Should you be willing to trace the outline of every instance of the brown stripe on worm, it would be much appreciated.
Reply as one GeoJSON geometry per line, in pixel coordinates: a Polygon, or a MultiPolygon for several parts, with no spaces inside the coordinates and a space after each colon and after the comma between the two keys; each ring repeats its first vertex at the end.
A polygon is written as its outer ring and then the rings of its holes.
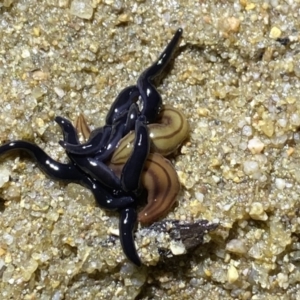
{"type": "MultiPolygon", "coordinates": [[[[150,224],[166,214],[176,201],[176,197],[180,189],[180,183],[176,171],[170,161],[166,159],[161,155],[157,153],[152,154],[150,153],[144,167],[141,179],[142,186],[148,191],[147,204],[138,215],[138,221],[144,224],[150,224]]],[[[109,166],[117,176],[120,176],[122,171],[123,165],[117,165],[109,164],[109,166]]]]}
{"type": "Polygon", "coordinates": [[[141,181],[143,186],[148,192],[147,205],[139,212],[138,217],[139,222],[146,224],[151,223],[155,221],[166,214],[168,211],[174,204],[176,200],[176,197],[180,189],[180,183],[176,171],[170,161],[166,159],[161,155],[157,153],[149,154],[148,158],[145,164],[144,171],[142,174],[141,181]]]}
{"type": "MultiPolygon", "coordinates": [[[[152,141],[152,147],[151,152],[157,152],[165,156],[169,155],[177,149],[187,137],[189,133],[189,125],[187,120],[182,112],[168,105],[167,105],[162,108],[158,122],[153,124],[148,125],[149,135],[152,141]]],[[[132,151],[133,143],[135,135],[134,131],[132,131],[122,139],[121,139],[119,144],[110,161],[114,164],[124,164],[132,151]]]]}
{"type": "Polygon", "coordinates": [[[89,137],[91,132],[83,114],[80,113],[75,122],[75,127],[78,133],[81,133],[84,139],[87,140],[88,140],[89,137]]]}

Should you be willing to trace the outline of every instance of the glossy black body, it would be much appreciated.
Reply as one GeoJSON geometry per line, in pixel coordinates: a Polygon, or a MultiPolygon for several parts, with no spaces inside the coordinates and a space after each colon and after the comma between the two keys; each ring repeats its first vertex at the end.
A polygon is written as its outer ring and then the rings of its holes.
{"type": "Polygon", "coordinates": [[[8,152],[16,150],[22,150],[28,153],[37,163],[39,168],[47,175],[53,179],[61,181],[78,183],[92,191],[95,198],[100,207],[107,210],[112,210],[114,211],[134,204],[134,199],[131,197],[122,195],[121,197],[117,195],[112,195],[111,191],[103,187],[103,185],[84,174],[75,164],[65,164],[55,161],[49,156],[38,146],[32,143],[25,141],[18,140],[6,143],[0,147],[0,156],[8,152]]]}
{"type": "MultiPolygon", "coordinates": [[[[172,39],[159,57],[157,61],[148,68],[139,76],[136,86],[130,86],[122,90],[113,103],[106,118],[106,125],[110,125],[113,126],[112,132],[112,136],[109,142],[110,148],[106,147],[107,151],[109,151],[117,146],[117,141],[116,136],[122,136],[126,135],[128,131],[123,128],[114,128],[123,117],[125,112],[128,116],[128,110],[140,95],[142,103],[141,115],[145,117],[147,124],[154,123],[160,111],[162,104],[162,99],[156,88],[153,84],[153,80],[160,75],[169,63],[182,36],[183,30],[179,28],[172,39]]],[[[71,145],[71,143],[61,143],[62,146],[68,151],[75,154],[87,155],[99,153],[99,144],[94,143],[94,140],[81,145],[71,145]]],[[[99,159],[103,160],[105,156],[106,160],[111,153],[103,154],[101,152],[99,159]]],[[[126,129],[133,130],[133,124],[130,128],[128,125],[126,129]]]]}
{"type": "Polygon", "coordinates": [[[122,90],[112,105],[106,118],[106,125],[91,132],[89,140],[85,144],[80,144],[76,130],[69,120],[57,116],[55,120],[63,131],[63,141],[59,142],[65,149],[70,160],[68,164],[59,163],[46,154],[38,145],[25,141],[13,141],[0,146],[0,156],[14,150],[23,150],[30,154],[44,173],[56,180],[78,183],[91,190],[99,206],[107,210],[115,210],[120,212],[120,239],[124,252],[128,259],[138,266],[142,264],[135,248],[133,232],[137,219],[136,208],[138,204],[138,198],[142,190],[140,180],[144,165],[149,154],[150,144],[150,138],[148,133],[147,124],[156,122],[162,103],[161,97],[154,86],[153,81],[165,68],[172,56],[182,34],[182,29],[178,29],[175,35],[157,61],[140,75],[136,85],[128,87],[122,90]],[[122,169],[120,178],[106,165],[120,140],[131,130],[135,130],[135,137],[133,151],[122,169]],[[137,101],[140,96],[142,103],[142,110],[138,106],[137,101]]]}
{"type": "Polygon", "coordinates": [[[147,128],[145,124],[145,118],[136,121],[135,132],[135,139],[133,147],[133,151],[124,166],[122,170],[121,177],[121,183],[122,189],[128,192],[131,191],[138,193],[140,186],[140,181],[142,170],[143,172],[144,165],[149,154],[150,148],[150,140],[147,128]]]}
{"type": "Polygon", "coordinates": [[[136,250],[134,240],[133,233],[132,235],[137,219],[137,214],[136,209],[132,208],[133,207],[129,207],[127,208],[122,210],[120,214],[119,229],[120,227],[120,239],[123,249],[124,253],[129,260],[132,262],[136,265],[139,266],[141,265],[141,262],[136,250]]]}
{"type": "Polygon", "coordinates": [[[180,27],[176,32],[174,36],[165,49],[161,54],[156,62],[143,72],[138,79],[137,84],[142,100],[143,104],[143,108],[140,113],[145,116],[147,123],[153,123],[160,111],[162,105],[162,101],[161,97],[156,88],[153,84],[153,80],[161,74],[168,64],[171,59],[173,55],[177,45],[178,45],[183,32],[183,31],[180,27]]]}

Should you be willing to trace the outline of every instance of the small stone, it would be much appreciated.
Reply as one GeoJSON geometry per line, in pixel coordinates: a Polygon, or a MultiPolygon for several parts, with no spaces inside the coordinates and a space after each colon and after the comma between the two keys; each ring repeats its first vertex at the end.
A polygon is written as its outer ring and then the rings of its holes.
{"type": "Polygon", "coordinates": [[[232,283],[231,284],[235,282],[239,277],[239,275],[237,269],[232,265],[230,265],[229,269],[228,267],[227,275],[227,279],[228,283],[232,283]]]}
{"type": "Polygon", "coordinates": [[[273,56],[274,50],[272,47],[266,47],[265,51],[263,55],[263,61],[267,62],[271,61],[273,56]]]}
{"type": "Polygon", "coordinates": [[[32,92],[32,96],[36,99],[38,99],[42,97],[45,93],[45,92],[41,87],[37,86],[33,88],[32,92]]]}
{"type": "Polygon", "coordinates": [[[128,14],[124,13],[125,14],[120,14],[122,15],[118,16],[118,19],[119,23],[126,23],[130,21],[130,16],[128,14]]]}
{"type": "Polygon", "coordinates": [[[33,259],[29,259],[26,263],[24,262],[20,268],[21,272],[22,279],[25,281],[29,281],[32,275],[36,270],[38,267],[38,263],[33,259]]]}
{"type": "Polygon", "coordinates": [[[194,182],[195,183],[193,178],[189,177],[187,173],[181,171],[177,171],[178,177],[180,182],[185,188],[190,189],[194,186],[194,182]]]}
{"type": "Polygon", "coordinates": [[[58,0],[58,6],[61,7],[68,7],[69,3],[69,0],[58,0]]]}
{"type": "Polygon", "coordinates": [[[32,74],[32,78],[35,80],[40,81],[47,80],[49,77],[49,73],[41,71],[42,70],[36,70],[38,71],[34,71],[32,74]]]}
{"type": "Polygon", "coordinates": [[[229,17],[229,18],[224,19],[222,23],[222,28],[225,32],[230,33],[228,32],[233,32],[235,33],[239,31],[240,24],[240,20],[237,18],[233,17],[229,17]]]}
{"type": "Polygon", "coordinates": [[[35,129],[41,137],[43,135],[47,127],[47,126],[42,118],[37,118],[35,121],[35,129]]]}
{"type": "Polygon", "coordinates": [[[271,141],[274,146],[279,148],[280,147],[284,145],[285,145],[286,141],[288,138],[289,137],[285,134],[279,135],[276,134],[271,140],[271,141]]]}
{"type": "Polygon", "coordinates": [[[10,264],[12,260],[12,257],[10,252],[7,252],[5,256],[5,259],[4,260],[6,264],[10,264]]]}
{"type": "Polygon", "coordinates": [[[13,243],[14,239],[15,238],[11,235],[7,233],[4,233],[3,236],[3,240],[7,245],[11,245],[13,243]]]}
{"type": "Polygon", "coordinates": [[[210,167],[218,167],[222,165],[222,161],[220,159],[216,158],[212,158],[210,162],[210,167]]]}
{"type": "Polygon", "coordinates": [[[209,115],[210,113],[210,112],[207,108],[201,107],[200,106],[197,110],[197,115],[198,113],[199,117],[205,117],[209,115]]]}
{"type": "Polygon", "coordinates": [[[229,241],[226,246],[226,250],[233,253],[242,254],[246,253],[247,251],[244,241],[237,239],[233,239],[229,241]]]}
{"type": "MultiPolygon", "coordinates": [[[[2,255],[6,254],[6,250],[0,247],[0,256],[4,256],[2,255]]],[[[1,268],[1,263],[0,265],[0,270],[1,268]]],[[[0,261],[2,261],[1,259],[0,261]]]]}
{"type": "Polygon", "coordinates": [[[261,153],[264,148],[264,146],[265,146],[263,142],[261,142],[259,138],[254,137],[253,139],[249,140],[248,144],[248,148],[251,152],[252,154],[256,154],[261,153]]]}
{"type": "Polygon", "coordinates": [[[37,126],[40,127],[44,126],[45,124],[43,120],[44,119],[38,118],[37,117],[36,122],[37,126]]]}
{"type": "Polygon", "coordinates": [[[242,135],[249,137],[252,136],[253,132],[252,127],[248,125],[245,125],[242,129],[242,135]]]}
{"type": "Polygon", "coordinates": [[[261,129],[266,136],[271,137],[273,136],[274,132],[274,125],[272,121],[273,120],[268,119],[260,122],[259,123],[261,127],[261,129]]]}
{"type": "Polygon", "coordinates": [[[53,300],[59,300],[63,298],[62,292],[61,291],[57,291],[53,294],[52,299],[53,300]]]}
{"type": "Polygon", "coordinates": [[[245,9],[248,11],[249,10],[253,10],[256,6],[256,4],[254,3],[250,3],[246,5],[245,9]]]}
{"type": "Polygon", "coordinates": [[[0,170],[0,187],[2,187],[5,183],[9,181],[10,171],[7,169],[3,167],[0,170]]]}
{"type": "Polygon", "coordinates": [[[259,166],[258,162],[254,161],[244,161],[243,166],[244,173],[247,175],[251,175],[255,173],[259,170],[259,166]]]}
{"type": "Polygon", "coordinates": [[[281,178],[276,178],[275,180],[275,184],[278,189],[283,190],[285,188],[286,184],[285,180],[281,178]]]}
{"type": "Polygon", "coordinates": [[[288,96],[290,97],[286,97],[286,102],[290,104],[294,104],[297,100],[296,97],[288,96]]]}
{"type": "Polygon", "coordinates": [[[266,221],[268,218],[267,214],[265,212],[262,204],[258,202],[253,202],[249,214],[252,219],[257,220],[266,221]]]}
{"type": "Polygon", "coordinates": [[[210,270],[206,268],[203,269],[205,270],[203,270],[205,274],[207,277],[211,277],[212,274],[210,270]]]}
{"type": "Polygon", "coordinates": [[[83,19],[91,19],[93,15],[93,8],[91,4],[91,1],[87,0],[73,0],[71,4],[70,10],[71,14],[83,19]]]}
{"type": "Polygon", "coordinates": [[[198,192],[196,192],[195,195],[196,199],[201,202],[203,202],[204,196],[202,193],[198,192]]]}
{"type": "Polygon", "coordinates": [[[34,27],[33,30],[33,34],[36,36],[40,36],[40,28],[36,27],[34,27]]]}
{"type": "Polygon", "coordinates": [[[65,91],[62,89],[58,87],[54,87],[54,90],[56,94],[57,94],[59,98],[63,98],[65,95],[65,91]]]}
{"type": "Polygon", "coordinates": [[[28,49],[24,49],[21,54],[22,59],[23,58],[27,58],[30,57],[30,51],[28,49]]]}
{"type": "Polygon", "coordinates": [[[278,273],[277,278],[278,283],[279,287],[284,288],[282,289],[287,289],[289,285],[289,279],[287,275],[283,273],[278,273]]]}
{"type": "Polygon", "coordinates": [[[212,174],[212,178],[215,183],[219,183],[221,179],[220,177],[213,175],[212,174]]]}
{"type": "Polygon", "coordinates": [[[186,253],[186,249],[183,243],[182,242],[172,241],[171,241],[170,245],[170,249],[174,256],[175,255],[181,255],[185,253],[186,253]]]}
{"type": "Polygon", "coordinates": [[[110,227],[108,231],[108,235],[109,234],[116,236],[119,236],[120,235],[119,231],[120,230],[116,228],[112,228],[110,227]]]}
{"type": "Polygon", "coordinates": [[[20,187],[15,185],[15,183],[11,183],[11,185],[7,188],[6,193],[6,199],[9,200],[14,200],[19,201],[21,196],[21,194],[20,187]]]}
{"type": "Polygon", "coordinates": [[[295,149],[296,148],[290,147],[289,147],[286,152],[288,156],[290,156],[294,153],[295,149]]]}
{"type": "Polygon", "coordinates": [[[299,125],[300,127],[300,115],[296,113],[293,113],[290,117],[290,123],[293,125],[298,127],[299,125]]]}
{"type": "Polygon", "coordinates": [[[276,26],[272,27],[272,28],[269,35],[270,38],[275,39],[279,38],[281,35],[281,30],[277,27],[276,26]]]}

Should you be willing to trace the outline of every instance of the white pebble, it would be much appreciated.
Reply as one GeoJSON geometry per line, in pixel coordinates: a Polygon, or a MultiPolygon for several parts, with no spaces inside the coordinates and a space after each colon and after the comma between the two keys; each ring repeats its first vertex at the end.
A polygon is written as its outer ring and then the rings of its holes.
{"type": "Polygon", "coordinates": [[[110,227],[108,230],[108,233],[115,236],[119,236],[120,235],[119,230],[119,229],[114,228],[110,227]]]}
{"type": "Polygon", "coordinates": [[[58,300],[62,299],[62,292],[60,291],[56,291],[53,295],[51,299],[54,300],[58,300]]]}
{"type": "Polygon", "coordinates": [[[219,183],[221,179],[220,178],[220,177],[213,175],[212,178],[213,179],[215,183],[219,183]]]}
{"type": "Polygon", "coordinates": [[[187,252],[186,251],[184,244],[181,242],[171,241],[170,245],[170,249],[174,256],[175,255],[181,255],[187,252]]]}
{"type": "Polygon", "coordinates": [[[242,130],[242,135],[249,137],[252,136],[253,132],[252,127],[248,125],[245,125],[242,130]]]}
{"type": "Polygon", "coordinates": [[[0,187],[2,187],[5,183],[9,181],[10,172],[9,170],[5,168],[1,168],[0,171],[0,187]]]}
{"type": "Polygon", "coordinates": [[[244,241],[237,239],[233,239],[229,241],[226,246],[226,250],[233,253],[242,254],[246,253],[247,251],[244,241]]]}
{"type": "Polygon", "coordinates": [[[11,235],[7,233],[4,233],[3,236],[3,240],[7,245],[11,245],[13,243],[14,239],[15,238],[11,235]]]}
{"type": "Polygon", "coordinates": [[[91,5],[91,1],[87,0],[73,0],[71,4],[70,10],[71,14],[83,19],[91,19],[91,18],[93,15],[93,8],[91,5]]]}
{"type": "Polygon", "coordinates": [[[283,190],[285,188],[286,184],[285,180],[281,178],[276,178],[275,180],[275,184],[278,189],[283,190]]]}
{"type": "Polygon", "coordinates": [[[287,123],[287,119],[278,119],[277,124],[278,122],[278,125],[284,128],[285,126],[286,128],[287,123]]]}
{"type": "Polygon", "coordinates": [[[64,90],[58,87],[54,87],[54,90],[55,92],[58,96],[60,98],[64,97],[65,93],[64,90]]]}
{"type": "Polygon", "coordinates": [[[28,49],[24,49],[21,54],[22,58],[26,58],[30,57],[30,51],[28,49]]]}
{"type": "Polygon", "coordinates": [[[196,199],[201,202],[203,202],[204,198],[204,195],[202,193],[198,192],[196,192],[195,195],[196,199]]]}
{"type": "Polygon", "coordinates": [[[293,113],[290,117],[290,122],[291,124],[296,126],[300,126],[300,117],[297,113],[293,113]]]}
{"type": "Polygon", "coordinates": [[[261,140],[256,137],[252,138],[254,139],[249,140],[248,144],[248,148],[251,152],[252,154],[256,154],[261,153],[264,148],[264,146],[265,146],[263,142],[261,142],[261,140]]]}
{"type": "Polygon", "coordinates": [[[287,275],[283,273],[278,273],[277,278],[278,283],[279,287],[284,288],[282,289],[287,289],[289,285],[289,279],[287,275]]]}
{"type": "Polygon", "coordinates": [[[244,172],[246,175],[250,175],[255,173],[259,170],[259,166],[258,162],[254,161],[244,161],[243,166],[244,172]]]}

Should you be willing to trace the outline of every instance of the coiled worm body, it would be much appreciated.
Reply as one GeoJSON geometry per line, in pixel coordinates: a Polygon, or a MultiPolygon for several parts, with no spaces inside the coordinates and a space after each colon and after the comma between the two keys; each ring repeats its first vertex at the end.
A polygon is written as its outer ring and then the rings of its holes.
{"type": "MultiPolygon", "coordinates": [[[[189,125],[187,120],[185,116],[178,110],[166,104],[162,110],[159,119],[156,123],[148,125],[149,135],[151,139],[152,143],[152,148],[151,152],[157,152],[164,156],[168,155],[175,151],[182,143],[188,135],[189,131],[189,125]]],[[[132,151],[133,147],[133,143],[135,136],[134,130],[132,131],[122,139],[121,139],[119,144],[111,159],[111,163],[116,164],[124,164],[132,151]]]]}
{"type": "MultiPolygon", "coordinates": [[[[147,199],[147,204],[138,215],[138,221],[144,224],[152,223],[166,214],[173,205],[180,190],[180,183],[175,169],[169,160],[165,158],[160,154],[156,153],[150,153],[145,163],[141,177],[141,184],[146,189],[148,194],[147,199]]],[[[119,164],[119,165],[110,164],[109,166],[119,177],[122,171],[123,165],[119,164]]]]}
{"type": "Polygon", "coordinates": [[[144,167],[144,171],[141,178],[142,184],[147,191],[148,191],[147,204],[143,209],[138,215],[138,221],[142,223],[151,223],[155,221],[159,218],[166,214],[173,205],[176,199],[178,193],[180,189],[180,183],[176,171],[170,161],[166,159],[161,155],[157,153],[149,154],[149,155],[144,167]]]}

